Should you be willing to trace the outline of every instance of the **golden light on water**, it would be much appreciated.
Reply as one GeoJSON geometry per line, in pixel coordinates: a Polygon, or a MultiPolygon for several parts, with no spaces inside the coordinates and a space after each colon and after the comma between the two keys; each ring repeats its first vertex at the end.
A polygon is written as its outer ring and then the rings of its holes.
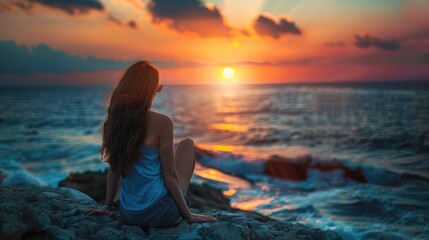
{"type": "Polygon", "coordinates": [[[238,191],[236,189],[230,188],[230,189],[223,191],[223,194],[226,196],[232,196],[238,191]]]}
{"type": "Polygon", "coordinates": [[[237,191],[237,189],[243,189],[251,187],[251,183],[249,181],[230,175],[224,173],[218,170],[205,167],[198,163],[196,163],[195,174],[203,178],[223,183],[225,183],[228,185],[228,189],[224,190],[223,193],[227,196],[233,196],[237,191]]]}
{"type": "Polygon", "coordinates": [[[211,124],[209,127],[210,129],[222,131],[235,132],[243,132],[248,130],[249,128],[248,126],[244,125],[235,124],[229,123],[221,123],[219,124],[211,124]]]}
{"type": "MultiPolygon", "coordinates": [[[[260,205],[262,205],[270,203],[274,198],[275,197],[268,197],[259,196],[255,197],[252,197],[251,199],[247,200],[240,201],[240,200],[237,202],[233,202],[231,205],[232,207],[240,209],[245,211],[249,211],[254,210],[260,205]]],[[[241,196],[237,199],[244,198],[249,198],[251,197],[249,196],[241,196]]]]}
{"type": "Polygon", "coordinates": [[[233,152],[234,148],[233,146],[229,145],[215,145],[210,148],[210,149],[214,151],[229,152],[233,152]]]}
{"type": "Polygon", "coordinates": [[[231,67],[227,67],[223,69],[223,74],[224,78],[229,79],[233,78],[234,76],[234,71],[231,67]]]}

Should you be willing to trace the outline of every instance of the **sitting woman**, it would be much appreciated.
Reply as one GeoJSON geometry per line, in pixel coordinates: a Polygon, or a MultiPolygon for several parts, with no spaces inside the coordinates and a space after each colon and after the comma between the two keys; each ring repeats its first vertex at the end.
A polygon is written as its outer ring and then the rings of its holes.
{"type": "Polygon", "coordinates": [[[144,227],[164,227],[176,225],[182,218],[190,223],[218,221],[213,216],[192,213],[189,209],[189,200],[186,194],[195,167],[195,155],[194,144],[191,139],[182,140],[178,145],[176,152],[173,151],[173,122],[171,118],[165,115],[152,111],[151,106],[156,94],[161,91],[163,85],[159,85],[159,75],[156,68],[146,61],[139,61],[128,68],[111,94],[107,117],[102,129],[102,145],[100,151],[102,157],[109,165],[105,209],[111,209],[114,198],[118,188],[119,181],[121,181],[120,204],[119,210],[124,224],[144,227]]]}

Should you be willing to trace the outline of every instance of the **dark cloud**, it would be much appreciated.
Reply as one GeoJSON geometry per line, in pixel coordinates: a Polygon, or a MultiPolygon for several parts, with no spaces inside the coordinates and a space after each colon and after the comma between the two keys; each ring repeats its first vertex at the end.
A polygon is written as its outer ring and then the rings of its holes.
{"type": "Polygon", "coordinates": [[[429,30],[421,30],[423,31],[415,32],[404,37],[399,40],[406,42],[409,41],[423,41],[429,39],[429,30]]]}
{"type": "Polygon", "coordinates": [[[27,0],[9,0],[11,1],[6,1],[0,2],[0,12],[10,12],[16,9],[22,9],[26,11],[30,11],[34,6],[35,5],[27,0]]]}
{"type": "Polygon", "coordinates": [[[297,27],[295,23],[285,18],[280,18],[280,22],[277,22],[273,19],[267,16],[262,15],[258,15],[260,16],[255,20],[254,27],[256,31],[259,35],[265,36],[269,36],[274,38],[277,39],[283,34],[301,34],[301,30],[297,27]]]}
{"type": "Polygon", "coordinates": [[[12,9],[11,5],[5,2],[0,2],[0,12],[8,12],[12,10],[12,9]]]}
{"type": "Polygon", "coordinates": [[[133,20],[131,20],[127,22],[127,25],[128,27],[136,29],[137,27],[137,23],[133,20]]]}
{"type": "Polygon", "coordinates": [[[71,15],[86,13],[92,10],[102,11],[105,7],[97,0],[14,0],[10,1],[9,10],[11,9],[10,7],[12,6],[29,11],[29,10],[33,9],[35,4],[39,4],[45,6],[63,11],[71,15]]]}
{"type": "Polygon", "coordinates": [[[108,15],[107,18],[108,20],[116,24],[121,25],[122,25],[122,21],[121,21],[117,18],[112,15],[108,15]]]}
{"type": "Polygon", "coordinates": [[[108,15],[107,19],[112,22],[118,25],[125,26],[135,29],[137,29],[137,23],[133,20],[129,20],[129,21],[125,23],[126,22],[123,22],[117,18],[112,15],[108,15]]]}
{"type": "Polygon", "coordinates": [[[370,36],[371,35],[366,35],[362,36],[358,35],[355,35],[355,46],[359,48],[367,48],[374,47],[389,51],[394,51],[399,50],[400,46],[398,42],[392,39],[390,40],[386,40],[370,36]]]}
{"type": "Polygon", "coordinates": [[[311,59],[303,58],[304,59],[299,59],[293,60],[287,59],[275,62],[265,61],[242,61],[230,63],[226,63],[223,65],[231,65],[256,66],[280,66],[299,65],[307,65],[312,63],[316,63],[320,60],[315,59],[311,59]]]}
{"type": "MultiPolygon", "coordinates": [[[[0,52],[2,53],[0,56],[0,74],[11,74],[34,73],[65,73],[79,71],[87,71],[108,70],[123,69],[135,62],[135,60],[125,61],[119,61],[111,59],[104,59],[91,56],[83,57],[70,55],[62,51],[55,50],[44,44],[40,44],[34,47],[19,46],[13,41],[0,41],[0,52]]],[[[176,66],[174,62],[151,61],[154,65],[162,67],[171,67],[176,66]]]]}
{"type": "Polygon", "coordinates": [[[184,0],[180,1],[174,0],[150,0],[147,7],[152,17],[153,23],[166,22],[169,26],[169,27],[177,31],[182,32],[188,31],[197,33],[204,37],[226,37],[230,36],[230,28],[225,25],[223,17],[217,7],[210,8],[203,4],[202,0],[184,0]]]}
{"type": "Polygon", "coordinates": [[[418,57],[417,62],[419,63],[423,63],[428,64],[429,62],[429,52],[427,53],[426,53],[418,57]]]}
{"type": "Polygon", "coordinates": [[[341,41],[334,41],[330,42],[326,42],[324,45],[328,47],[346,47],[346,43],[345,43],[341,41]]]}
{"type": "Polygon", "coordinates": [[[393,56],[391,54],[381,53],[377,51],[378,52],[374,52],[360,56],[351,56],[347,58],[343,59],[344,60],[336,63],[346,63],[361,64],[365,65],[380,64],[415,64],[417,63],[415,54],[398,53],[393,56]]]}
{"type": "Polygon", "coordinates": [[[242,30],[238,30],[238,32],[242,35],[246,36],[250,36],[250,34],[247,30],[243,29],[242,30]]]}

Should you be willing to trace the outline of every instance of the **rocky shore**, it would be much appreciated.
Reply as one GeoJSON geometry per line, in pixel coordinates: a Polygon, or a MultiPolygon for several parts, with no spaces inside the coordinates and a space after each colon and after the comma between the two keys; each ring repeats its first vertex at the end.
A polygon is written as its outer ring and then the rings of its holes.
{"type": "Polygon", "coordinates": [[[232,239],[236,240],[241,239],[341,239],[335,232],[313,229],[301,224],[283,223],[265,216],[254,213],[231,208],[228,199],[223,196],[221,191],[210,187],[191,184],[188,194],[190,198],[192,211],[214,215],[219,221],[215,223],[189,224],[184,221],[177,226],[168,228],[152,229],[145,231],[138,227],[121,224],[119,213],[115,212],[114,216],[90,216],[85,214],[85,210],[93,208],[101,208],[105,192],[105,172],[88,172],[83,174],[72,174],[59,185],[63,187],[55,188],[41,187],[26,185],[17,185],[5,188],[0,188],[1,201],[0,206],[0,239],[232,239]]]}

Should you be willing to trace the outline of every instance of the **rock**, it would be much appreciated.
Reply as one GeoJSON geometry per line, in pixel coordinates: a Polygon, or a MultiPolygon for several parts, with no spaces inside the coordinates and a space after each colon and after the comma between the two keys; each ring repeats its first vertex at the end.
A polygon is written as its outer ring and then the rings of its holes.
{"type": "Polygon", "coordinates": [[[72,188],[84,193],[96,201],[100,203],[104,203],[106,192],[107,171],[98,171],[100,172],[93,171],[89,171],[82,174],[74,173],[70,174],[67,178],[59,182],[59,186],[62,187],[72,188]]]}
{"type": "Polygon", "coordinates": [[[191,207],[195,208],[204,209],[216,209],[227,210],[231,209],[230,204],[230,200],[225,197],[221,191],[210,186],[206,184],[200,185],[191,183],[188,189],[187,195],[188,195],[190,199],[191,207]]]}
{"type": "Polygon", "coordinates": [[[361,168],[350,168],[339,162],[316,162],[315,164],[310,156],[305,156],[299,159],[291,159],[275,155],[273,155],[267,160],[265,165],[264,174],[271,176],[288,180],[303,181],[307,180],[308,174],[308,170],[312,169],[316,169],[322,172],[327,172],[331,171],[340,170],[343,172],[343,177],[346,178],[351,179],[357,182],[367,182],[364,176],[363,172],[361,168]]]}
{"type": "MultiPolygon", "coordinates": [[[[98,202],[104,204],[106,192],[106,185],[107,171],[102,171],[98,172],[88,171],[88,172],[77,174],[71,174],[64,180],[60,181],[59,186],[64,187],[72,188],[84,193],[98,202]]],[[[190,199],[191,207],[205,209],[219,209],[226,210],[231,209],[228,199],[223,195],[221,191],[205,184],[203,185],[199,185],[191,183],[188,189],[188,195],[190,199]]]]}
{"type": "Polygon", "coordinates": [[[345,178],[351,179],[357,182],[365,183],[367,181],[364,176],[363,172],[361,168],[351,168],[344,165],[339,162],[331,162],[329,163],[319,163],[313,164],[312,168],[315,168],[321,171],[331,171],[339,169],[343,171],[344,177],[345,178]]]}
{"type": "Polygon", "coordinates": [[[265,167],[264,174],[271,176],[280,178],[284,179],[293,180],[303,181],[307,179],[307,170],[309,169],[311,162],[311,158],[309,157],[303,158],[298,161],[291,159],[289,159],[275,155],[269,158],[266,163],[265,167]]]}
{"type": "Polygon", "coordinates": [[[0,239],[134,239],[231,239],[235,240],[244,239],[261,239],[261,237],[269,239],[341,239],[335,232],[325,231],[318,229],[312,229],[300,224],[282,223],[267,217],[262,218],[256,213],[241,211],[234,209],[228,211],[220,210],[192,209],[193,212],[209,214],[218,217],[218,222],[212,223],[201,223],[189,224],[183,221],[176,227],[154,229],[152,228],[145,232],[141,228],[122,224],[118,212],[113,216],[89,216],[84,213],[89,208],[102,208],[102,205],[94,201],[84,194],[70,188],[53,188],[24,185],[16,185],[14,186],[0,189],[1,200],[0,205],[0,239]],[[255,226],[254,229],[248,226],[255,226]]]}

